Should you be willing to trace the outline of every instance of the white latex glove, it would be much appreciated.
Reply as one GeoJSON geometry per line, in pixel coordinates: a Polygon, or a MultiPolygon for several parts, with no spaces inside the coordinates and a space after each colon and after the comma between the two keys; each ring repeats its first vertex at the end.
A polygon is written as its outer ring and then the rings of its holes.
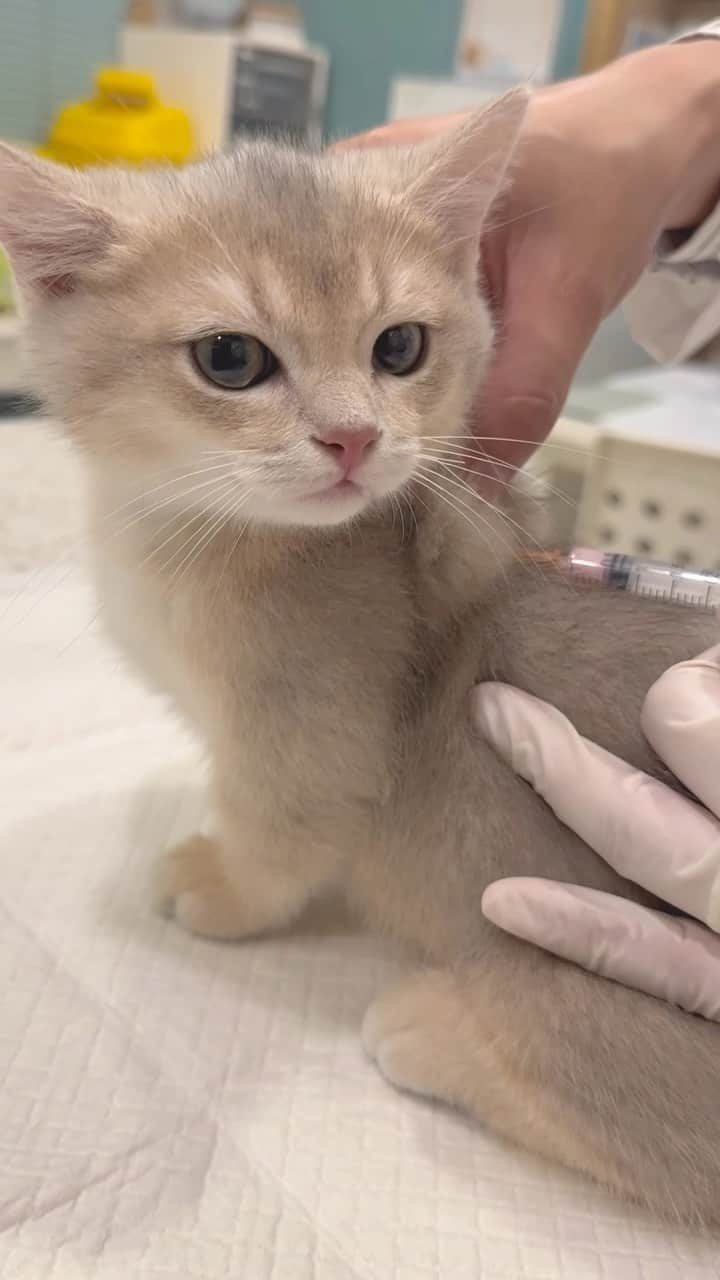
{"type": "Polygon", "coordinates": [[[495,882],[486,889],[482,904],[484,914],[499,927],[598,973],[720,1022],[720,815],[720,645],[697,658],[669,669],[648,692],[641,720],[645,735],[672,771],[702,803],[695,804],[581,737],[556,708],[502,684],[484,684],[474,691],[474,712],[480,729],[497,751],[544,798],[562,822],[573,829],[620,873],[709,927],[673,917],[596,890],[534,878],[513,878],[495,882]]]}

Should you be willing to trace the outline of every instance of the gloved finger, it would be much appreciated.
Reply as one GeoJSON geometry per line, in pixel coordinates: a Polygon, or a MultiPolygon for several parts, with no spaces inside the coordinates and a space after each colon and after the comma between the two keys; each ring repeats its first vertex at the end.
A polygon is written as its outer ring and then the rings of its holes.
{"type": "Polygon", "coordinates": [[[478,726],[502,758],[544,798],[561,822],[572,829],[623,876],[715,929],[720,929],[720,822],[699,805],[678,795],[671,788],[637,770],[582,737],[559,711],[531,696],[503,684],[485,684],[474,689],[474,709],[478,726]]]}
{"type": "Polygon", "coordinates": [[[711,1020],[720,1021],[720,938],[692,920],[678,919],[597,890],[540,879],[514,878],[495,882],[486,889],[481,903],[485,917],[502,929],[593,972],[639,990],[711,1020]]]}
{"type": "Polygon", "coordinates": [[[643,729],[647,738],[672,771],[716,816],[720,817],[720,643],[697,658],[677,665],[665,672],[651,688],[646,698],[642,716],[643,729]]]}

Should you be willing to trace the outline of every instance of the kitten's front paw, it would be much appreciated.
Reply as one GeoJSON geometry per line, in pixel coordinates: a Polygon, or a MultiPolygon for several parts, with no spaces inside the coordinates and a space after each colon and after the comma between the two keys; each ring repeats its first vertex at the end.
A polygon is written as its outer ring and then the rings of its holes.
{"type": "Polygon", "coordinates": [[[415,973],[401,980],[373,1002],[368,1009],[363,1022],[362,1038],[365,1049],[387,1079],[400,1088],[450,1101],[457,1101],[452,1083],[453,1021],[462,1015],[462,1006],[450,974],[435,970],[415,973]]]}
{"type": "Polygon", "coordinates": [[[164,914],[172,916],[190,932],[217,939],[238,939],[256,931],[256,927],[250,922],[246,907],[225,875],[216,843],[210,838],[197,834],[164,853],[156,866],[154,881],[155,906],[164,914]]]}

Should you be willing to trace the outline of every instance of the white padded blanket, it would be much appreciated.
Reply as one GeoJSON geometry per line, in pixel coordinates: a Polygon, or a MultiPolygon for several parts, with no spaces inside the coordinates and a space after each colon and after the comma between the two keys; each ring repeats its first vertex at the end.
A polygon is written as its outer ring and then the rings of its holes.
{"type": "MultiPolygon", "coordinates": [[[[392,968],[377,946],[328,913],[283,939],[233,946],[195,940],[152,914],[146,890],[151,853],[191,826],[200,809],[200,766],[190,745],[157,703],[125,675],[99,635],[82,571],[57,565],[39,574],[19,573],[13,552],[13,569],[0,578],[0,739],[2,750],[0,825],[0,1275],[5,1280],[645,1280],[709,1280],[720,1275],[720,1244],[659,1226],[642,1213],[625,1210],[587,1183],[505,1145],[456,1114],[392,1091],[363,1058],[357,1034],[364,1007],[392,968]]],[[[0,426],[0,461],[9,459],[10,430],[0,426]]],[[[45,441],[36,466],[49,466],[45,441]]]]}

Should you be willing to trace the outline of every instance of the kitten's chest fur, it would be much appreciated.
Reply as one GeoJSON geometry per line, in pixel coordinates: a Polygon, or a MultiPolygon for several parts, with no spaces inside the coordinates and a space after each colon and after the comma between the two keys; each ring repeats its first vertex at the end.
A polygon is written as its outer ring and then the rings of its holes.
{"type": "Polygon", "coordinates": [[[98,584],[109,629],[154,686],[164,689],[215,752],[232,753],[239,773],[254,786],[275,788],[287,806],[306,809],[311,796],[319,812],[382,802],[391,790],[407,730],[432,674],[458,591],[469,589],[471,576],[488,580],[478,556],[448,555],[448,536],[428,515],[403,531],[389,516],[371,520],[357,528],[287,540],[268,533],[236,546],[234,530],[214,539],[186,573],[174,571],[171,560],[138,535],[112,542],[98,556],[98,584]]]}
{"type": "Polygon", "coordinates": [[[270,843],[289,837],[299,860],[312,844],[339,850],[350,895],[372,918],[408,943],[445,958],[473,955],[486,936],[479,904],[484,885],[504,874],[546,875],[615,891],[631,892],[579,839],[560,826],[535,795],[502,764],[472,728],[468,694],[477,679],[502,679],[556,704],[585,735],[642,769],[659,770],[639,727],[645,690],[671,663],[698,653],[717,638],[717,620],[596,592],[578,592],[557,579],[537,577],[526,565],[495,571],[495,556],[450,515],[430,509],[406,537],[388,518],[324,535],[247,542],[235,552],[233,533],[215,539],[185,574],[176,574],[144,546],[116,539],[99,558],[98,581],[110,630],[151,682],[165,691],[205,740],[223,788],[243,810],[260,813],[270,843]]]}

